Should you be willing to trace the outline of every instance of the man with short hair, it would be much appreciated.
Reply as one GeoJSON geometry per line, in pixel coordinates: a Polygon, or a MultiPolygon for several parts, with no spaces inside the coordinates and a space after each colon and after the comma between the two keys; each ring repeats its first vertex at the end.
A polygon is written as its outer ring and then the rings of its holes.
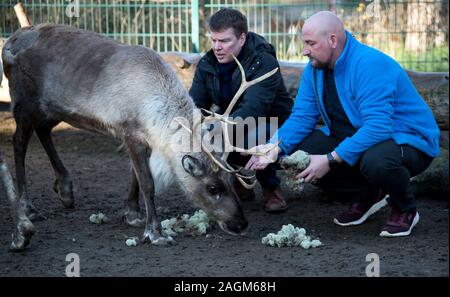
{"type": "Polygon", "coordinates": [[[275,143],[280,138],[282,144],[262,157],[253,156],[246,165],[247,169],[260,170],[276,160],[278,156],[300,150],[310,153],[310,164],[297,177],[329,191],[353,193],[354,201],[349,209],[333,219],[337,225],[348,226],[360,224],[388,203],[391,207],[391,214],[380,235],[386,237],[407,236],[420,219],[410,182],[410,178],[424,171],[439,152],[439,129],[430,109],[418,93],[406,73],[396,61],[379,51],[357,41],[349,32],[345,31],[342,21],[334,13],[323,11],[310,17],[302,27],[303,52],[310,60],[304,72],[292,114],[269,142],[275,143]],[[319,129],[315,129],[320,116],[326,125],[319,129]]]}
{"type": "MultiPolygon", "coordinates": [[[[208,22],[212,49],[205,54],[198,64],[192,86],[189,92],[198,108],[210,109],[213,104],[218,108],[218,113],[224,113],[241,83],[241,73],[234,60],[232,54],[239,60],[243,67],[248,81],[259,77],[279,66],[273,46],[262,37],[248,30],[246,17],[236,9],[224,8],[212,15],[208,22]]],[[[257,119],[262,117],[266,119],[264,127],[258,126],[256,130],[260,133],[267,134],[270,129],[270,117],[277,117],[279,126],[288,118],[293,105],[293,101],[287,92],[280,71],[270,77],[247,89],[240,98],[230,113],[230,118],[240,118],[244,119],[251,117],[257,119]]],[[[256,177],[262,187],[264,199],[264,207],[267,212],[278,212],[286,210],[287,206],[279,186],[280,182],[276,174],[275,166],[270,166],[257,173],[256,177]]],[[[229,163],[244,166],[249,158],[232,151],[228,158],[229,163]]],[[[237,182],[235,187],[238,195],[243,199],[254,198],[254,191],[249,192],[237,182]]],[[[254,137],[245,133],[245,147],[249,142],[249,137],[254,137]]],[[[270,139],[269,134],[264,140],[270,139]]],[[[237,139],[233,139],[234,144],[237,139]]]]}

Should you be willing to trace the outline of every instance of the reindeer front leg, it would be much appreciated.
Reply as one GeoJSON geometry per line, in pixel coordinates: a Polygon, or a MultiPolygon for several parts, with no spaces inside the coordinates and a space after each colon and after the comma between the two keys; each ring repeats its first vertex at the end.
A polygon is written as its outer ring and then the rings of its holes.
{"type": "Polygon", "coordinates": [[[146,214],[145,229],[142,241],[144,242],[149,241],[153,244],[158,245],[167,245],[172,244],[175,242],[172,237],[168,236],[167,237],[163,236],[159,219],[157,217],[154,199],[155,192],[153,179],[150,170],[148,161],[150,157],[151,151],[147,146],[132,140],[125,140],[130,158],[132,162],[133,169],[139,185],[139,188],[143,196],[145,202],[146,214]]]}
{"type": "Polygon", "coordinates": [[[9,203],[11,213],[15,227],[15,230],[12,237],[12,242],[10,246],[10,251],[23,251],[30,241],[32,236],[35,232],[35,227],[25,214],[25,211],[17,196],[13,181],[5,161],[0,151],[0,181],[4,186],[9,203]]]}
{"type": "Polygon", "coordinates": [[[140,208],[139,203],[139,184],[135,172],[134,168],[132,168],[131,173],[131,182],[129,194],[127,201],[126,209],[124,215],[125,222],[129,225],[135,227],[142,227],[145,223],[145,219],[143,219],[143,215],[140,208]]]}

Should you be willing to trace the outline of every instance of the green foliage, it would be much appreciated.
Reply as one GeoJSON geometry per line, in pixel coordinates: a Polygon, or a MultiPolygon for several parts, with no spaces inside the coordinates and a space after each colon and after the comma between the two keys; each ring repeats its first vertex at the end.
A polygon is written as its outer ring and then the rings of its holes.
{"type": "Polygon", "coordinates": [[[403,67],[409,70],[425,72],[449,72],[449,50],[448,45],[433,48],[424,52],[417,52],[405,50],[403,47],[398,56],[394,58],[401,63],[403,67]]]}

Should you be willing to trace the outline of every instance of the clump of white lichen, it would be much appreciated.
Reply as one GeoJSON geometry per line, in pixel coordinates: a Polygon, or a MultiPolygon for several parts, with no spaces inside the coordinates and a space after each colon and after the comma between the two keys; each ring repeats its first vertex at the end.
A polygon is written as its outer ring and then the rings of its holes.
{"type": "Polygon", "coordinates": [[[90,223],[101,224],[109,222],[109,218],[104,214],[100,212],[101,213],[95,214],[91,214],[89,218],[90,223]]]}
{"type": "Polygon", "coordinates": [[[128,238],[126,241],[126,245],[130,247],[133,246],[137,246],[139,242],[139,241],[138,237],[131,237],[133,238],[128,238]]]}
{"type": "Polygon", "coordinates": [[[198,210],[191,217],[187,214],[183,214],[180,218],[173,218],[161,221],[161,225],[163,230],[167,235],[171,236],[175,236],[180,233],[192,236],[199,236],[205,234],[210,226],[208,217],[206,213],[202,210],[198,210]]]}
{"type": "Polygon", "coordinates": [[[311,237],[306,235],[306,231],[304,228],[300,228],[296,227],[291,224],[283,225],[281,230],[276,233],[270,233],[266,236],[262,238],[262,244],[271,246],[282,247],[288,247],[299,246],[305,249],[314,248],[322,245],[321,241],[317,239],[311,240],[311,237]]]}
{"type": "Polygon", "coordinates": [[[310,161],[309,153],[299,150],[288,156],[281,158],[279,162],[281,168],[285,169],[286,175],[286,183],[287,187],[288,187],[294,191],[299,191],[303,190],[304,184],[304,178],[297,179],[296,176],[308,166],[310,161]]]}

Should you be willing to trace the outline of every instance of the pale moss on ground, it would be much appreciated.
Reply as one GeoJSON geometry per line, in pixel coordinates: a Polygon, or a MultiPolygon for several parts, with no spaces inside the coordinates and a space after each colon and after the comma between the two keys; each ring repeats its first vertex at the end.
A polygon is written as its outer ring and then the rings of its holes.
{"type": "Polygon", "coordinates": [[[137,246],[139,242],[139,241],[138,237],[131,237],[133,238],[128,238],[126,241],[126,245],[130,247],[133,246],[137,246]]]}
{"type": "Polygon", "coordinates": [[[320,240],[316,239],[312,240],[310,236],[306,235],[306,231],[304,228],[300,228],[296,227],[291,224],[283,225],[281,230],[276,233],[270,233],[266,236],[262,238],[262,244],[271,246],[276,247],[290,247],[299,246],[305,249],[314,248],[323,245],[320,240]]]}
{"type": "Polygon", "coordinates": [[[100,212],[101,213],[95,214],[91,214],[89,218],[90,223],[101,224],[109,222],[109,218],[104,214],[100,212]]]}
{"type": "Polygon", "coordinates": [[[175,236],[181,233],[192,236],[198,236],[202,235],[206,233],[210,226],[208,217],[206,213],[202,210],[198,210],[191,217],[187,214],[183,214],[180,218],[173,218],[161,221],[161,225],[163,229],[163,232],[170,236],[175,236]]]}

